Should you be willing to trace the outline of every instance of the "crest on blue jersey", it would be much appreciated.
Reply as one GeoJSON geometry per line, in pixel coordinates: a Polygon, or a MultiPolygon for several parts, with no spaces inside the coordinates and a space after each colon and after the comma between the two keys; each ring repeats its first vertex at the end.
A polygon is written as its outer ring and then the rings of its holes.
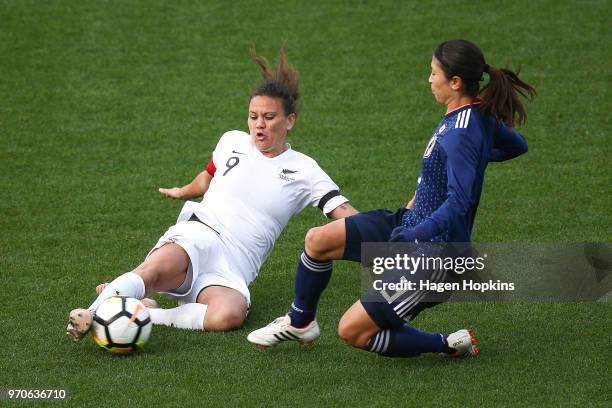
{"type": "Polygon", "coordinates": [[[437,132],[430,140],[425,150],[423,157],[424,159],[428,158],[433,150],[434,147],[437,140],[437,132]]]}
{"type": "Polygon", "coordinates": [[[424,160],[430,156],[437,141],[437,136],[442,134],[446,127],[443,123],[434,133],[432,137],[428,143],[423,156],[424,160]]]}

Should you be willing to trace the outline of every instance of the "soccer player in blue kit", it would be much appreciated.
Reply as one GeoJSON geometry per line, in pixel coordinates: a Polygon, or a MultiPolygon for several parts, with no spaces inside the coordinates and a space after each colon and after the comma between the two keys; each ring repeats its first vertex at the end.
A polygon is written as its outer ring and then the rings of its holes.
{"type": "MultiPolygon", "coordinates": [[[[309,230],[305,239],[305,249],[297,266],[294,301],[288,314],[278,318],[268,325],[249,334],[248,341],[261,347],[275,346],[283,341],[313,342],[321,334],[315,318],[318,301],[331,276],[333,260],[361,261],[361,242],[470,242],[473,225],[482,190],[485,170],[489,162],[509,160],[527,152],[527,144],[523,136],[512,129],[516,120],[520,125],[526,121],[526,113],[518,95],[531,99],[536,91],[509,69],[499,69],[488,65],[481,50],[474,43],[464,40],[452,40],[441,43],[433,53],[429,82],[436,101],[446,106],[446,113],[435,130],[425,150],[415,194],[406,207],[396,211],[376,210],[361,213],[309,230]],[[480,82],[486,72],[491,80],[481,90],[480,82]]],[[[425,302],[427,291],[413,290],[398,301],[374,301],[365,296],[353,304],[340,320],[338,330],[340,337],[352,346],[390,357],[412,357],[428,351],[455,357],[477,355],[476,341],[471,330],[464,329],[448,335],[421,331],[409,325],[419,312],[438,303],[425,302]]]]}

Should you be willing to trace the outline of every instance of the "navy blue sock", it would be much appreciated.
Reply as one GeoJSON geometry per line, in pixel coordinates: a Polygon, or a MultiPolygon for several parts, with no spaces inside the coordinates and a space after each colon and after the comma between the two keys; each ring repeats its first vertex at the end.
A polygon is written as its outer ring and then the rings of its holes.
{"type": "Polygon", "coordinates": [[[371,339],[367,350],[388,357],[414,357],[426,352],[432,352],[436,353],[447,352],[453,352],[449,348],[445,336],[439,333],[433,333],[421,331],[407,325],[395,330],[389,329],[380,331],[371,339]]]}
{"type": "Polygon", "coordinates": [[[291,319],[291,324],[295,327],[304,327],[314,320],[320,296],[326,287],[331,277],[332,271],[332,261],[321,261],[313,259],[303,252],[298,263],[297,268],[295,282],[295,294],[289,315],[291,319]]]}

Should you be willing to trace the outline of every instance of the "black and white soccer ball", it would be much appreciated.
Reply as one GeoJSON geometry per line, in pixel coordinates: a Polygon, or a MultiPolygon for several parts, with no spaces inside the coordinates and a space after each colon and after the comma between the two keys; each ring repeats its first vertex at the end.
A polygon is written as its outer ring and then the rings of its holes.
{"type": "Polygon", "coordinates": [[[143,348],[150,336],[152,325],[149,313],[147,309],[138,299],[122,296],[115,296],[106,300],[96,309],[94,314],[91,332],[96,344],[108,351],[112,353],[127,354],[139,349],[143,348]]]}

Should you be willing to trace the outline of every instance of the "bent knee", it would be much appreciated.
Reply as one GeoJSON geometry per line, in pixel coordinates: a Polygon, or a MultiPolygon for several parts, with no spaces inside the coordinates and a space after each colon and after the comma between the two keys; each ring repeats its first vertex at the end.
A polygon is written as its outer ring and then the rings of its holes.
{"type": "Polygon", "coordinates": [[[338,325],[338,334],[341,339],[342,340],[347,343],[351,345],[353,338],[353,332],[351,329],[350,324],[345,323],[345,319],[341,319],[338,325]]]}
{"type": "Polygon", "coordinates": [[[321,227],[317,227],[309,229],[305,237],[305,248],[308,255],[316,259],[325,260],[329,251],[333,250],[336,243],[333,236],[326,230],[325,226],[321,227]]]}
{"type": "Polygon", "coordinates": [[[371,335],[369,333],[361,331],[358,326],[354,324],[348,318],[343,317],[340,321],[338,325],[338,334],[340,338],[348,344],[354,347],[363,349],[367,349],[370,339],[371,335]]]}
{"type": "Polygon", "coordinates": [[[245,316],[235,312],[221,312],[213,310],[207,311],[204,320],[204,329],[207,331],[229,331],[238,329],[244,324],[245,316]]]}

